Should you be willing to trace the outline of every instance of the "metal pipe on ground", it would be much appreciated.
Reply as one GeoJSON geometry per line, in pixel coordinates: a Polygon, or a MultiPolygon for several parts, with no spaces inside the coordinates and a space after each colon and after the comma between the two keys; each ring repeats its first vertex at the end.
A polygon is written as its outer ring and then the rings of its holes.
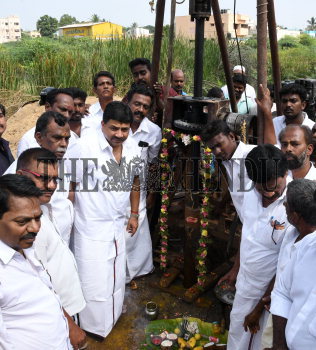
{"type": "MultiPolygon", "coordinates": [[[[265,89],[267,86],[267,0],[257,0],[257,60],[258,94],[258,98],[261,98],[259,88],[259,84],[262,84],[265,89]]],[[[262,113],[258,108],[258,132],[258,144],[262,144],[264,141],[264,121],[262,113]]]]}
{"type": "Polygon", "coordinates": [[[156,83],[158,80],[158,76],[160,59],[161,47],[163,28],[164,15],[165,7],[165,0],[157,0],[156,9],[155,31],[154,38],[153,49],[152,60],[151,81],[152,85],[156,83]]]}
{"type": "Polygon", "coordinates": [[[222,60],[225,74],[226,82],[228,90],[230,101],[232,112],[238,113],[237,105],[236,100],[233,84],[228,54],[225,35],[223,29],[221,15],[218,0],[212,0],[211,4],[213,12],[214,20],[217,33],[218,41],[221,53],[222,60]]]}
{"type": "Polygon", "coordinates": [[[279,61],[277,35],[276,24],[275,11],[274,0],[268,0],[268,25],[269,31],[270,47],[272,63],[273,74],[274,86],[274,98],[276,103],[278,115],[282,115],[281,108],[280,98],[279,93],[281,86],[280,61],[279,61]]]}

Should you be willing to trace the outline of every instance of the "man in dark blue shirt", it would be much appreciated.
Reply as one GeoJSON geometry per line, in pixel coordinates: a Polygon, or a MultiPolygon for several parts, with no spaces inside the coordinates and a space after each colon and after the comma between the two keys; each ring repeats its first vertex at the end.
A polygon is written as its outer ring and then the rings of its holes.
{"type": "Polygon", "coordinates": [[[6,129],[6,120],[5,116],[6,112],[5,108],[1,103],[0,106],[0,176],[3,174],[14,160],[11,151],[9,147],[9,142],[2,138],[2,136],[6,129]]]}

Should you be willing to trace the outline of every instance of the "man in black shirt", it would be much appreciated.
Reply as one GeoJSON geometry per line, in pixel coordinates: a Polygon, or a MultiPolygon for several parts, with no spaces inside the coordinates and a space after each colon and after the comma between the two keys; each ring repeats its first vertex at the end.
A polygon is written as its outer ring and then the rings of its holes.
{"type": "Polygon", "coordinates": [[[5,108],[1,103],[0,106],[0,176],[2,175],[14,160],[11,151],[9,147],[9,142],[2,138],[2,136],[6,129],[6,121],[5,116],[6,112],[5,108]]]}

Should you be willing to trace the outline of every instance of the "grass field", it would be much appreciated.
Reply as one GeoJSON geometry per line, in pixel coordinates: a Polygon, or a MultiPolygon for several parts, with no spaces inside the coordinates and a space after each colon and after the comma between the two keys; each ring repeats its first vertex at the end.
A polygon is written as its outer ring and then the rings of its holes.
{"type": "MultiPolygon", "coordinates": [[[[0,45],[0,89],[9,90],[19,90],[36,96],[42,88],[46,86],[62,87],[77,86],[92,94],[92,77],[98,70],[109,70],[116,77],[118,94],[123,95],[128,89],[131,82],[131,77],[128,66],[128,62],[135,57],[146,57],[150,59],[152,54],[153,38],[130,39],[103,41],[88,39],[58,39],[39,38],[35,39],[24,39],[19,42],[0,45]]],[[[316,76],[316,39],[307,45],[301,45],[280,50],[280,55],[282,79],[311,78],[316,76]]],[[[212,40],[206,40],[204,58],[204,78],[203,85],[205,92],[212,86],[220,86],[225,83],[219,48],[217,42],[212,40]]],[[[174,43],[174,57],[173,68],[179,68],[184,70],[187,78],[186,89],[190,94],[193,90],[194,54],[194,42],[185,39],[177,38],[174,43]]],[[[247,68],[251,83],[255,84],[256,66],[256,50],[251,41],[240,44],[243,63],[247,68]]],[[[168,52],[168,40],[164,38],[162,44],[162,51],[159,78],[163,84],[166,80],[167,56],[168,52]]],[[[228,48],[231,65],[239,64],[236,46],[233,42],[228,42],[228,48]]],[[[271,74],[270,65],[268,70],[269,78],[271,74]]]]}

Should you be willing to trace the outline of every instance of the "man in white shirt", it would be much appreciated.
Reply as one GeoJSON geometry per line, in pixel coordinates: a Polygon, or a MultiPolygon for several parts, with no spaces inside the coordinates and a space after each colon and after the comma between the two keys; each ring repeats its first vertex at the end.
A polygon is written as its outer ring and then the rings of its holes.
{"type": "MultiPolygon", "coordinates": [[[[247,84],[246,85],[245,90],[243,94],[243,99],[247,98],[246,97],[250,98],[254,103],[256,98],[256,93],[254,88],[251,85],[247,84]]],[[[243,74],[245,77],[246,75],[246,71],[244,66],[238,65],[233,68],[233,74],[243,74]]],[[[220,89],[223,91],[225,98],[229,98],[227,84],[220,89]]]]}
{"type": "Polygon", "coordinates": [[[264,118],[264,142],[267,143],[274,144],[278,143],[280,145],[279,137],[280,133],[287,125],[291,124],[304,125],[312,129],[315,123],[315,122],[308,118],[308,116],[304,111],[306,104],[307,93],[304,87],[298,84],[287,84],[280,89],[281,108],[284,115],[273,118],[271,111],[272,102],[271,101],[269,89],[264,90],[262,86],[260,86],[262,98],[256,100],[258,107],[262,110],[264,118]]]}
{"type": "Polygon", "coordinates": [[[240,114],[252,114],[256,115],[257,113],[257,107],[255,102],[249,97],[245,95],[246,82],[246,78],[245,75],[239,74],[234,74],[233,79],[233,84],[236,100],[238,112],[240,114]]]}
{"type": "Polygon", "coordinates": [[[42,213],[40,206],[39,197],[43,195],[30,179],[19,175],[11,174],[0,177],[0,318],[0,348],[4,350],[20,350],[24,349],[41,350],[45,349],[66,350],[72,350],[69,339],[68,323],[58,297],[55,293],[48,275],[39,261],[35,258],[32,246],[40,227],[40,220],[42,213]]]}
{"type": "MultiPolygon", "coordinates": [[[[294,124],[290,124],[281,131],[279,135],[279,139],[281,146],[281,150],[285,155],[288,161],[289,169],[294,180],[295,179],[304,179],[316,180],[316,169],[310,161],[310,156],[313,150],[312,139],[312,131],[306,126],[294,124]]],[[[271,338],[269,334],[272,329],[272,324],[270,316],[268,322],[263,334],[263,340],[264,344],[268,344],[271,338]]],[[[282,244],[281,251],[284,244],[287,244],[288,239],[291,234],[291,230],[288,230],[285,235],[285,238],[282,244]]],[[[264,300],[268,303],[271,296],[267,296],[264,300]]]]}
{"type": "MultiPolygon", "coordinates": [[[[141,150],[142,157],[148,170],[147,175],[151,173],[152,164],[157,158],[161,142],[161,129],[147,118],[153,103],[154,96],[152,90],[143,85],[137,85],[127,93],[128,104],[133,114],[133,121],[129,133],[129,137],[137,143],[141,150]]],[[[137,231],[132,237],[126,233],[127,273],[126,281],[129,282],[135,277],[144,275],[149,273],[153,270],[152,245],[147,215],[146,205],[147,193],[147,180],[145,177],[141,186],[141,192],[139,212],[139,225],[137,231]]],[[[148,196],[148,201],[155,194],[151,193],[148,196]]],[[[130,208],[127,209],[127,219],[129,218],[130,208]]]]}
{"type": "Polygon", "coordinates": [[[279,135],[279,141],[281,145],[281,151],[285,153],[293,179],[304,178],[312,180],[316,180],[316,169],[309,159],[314,149],[312,141],[312,132],[310,128],[304,125],[290,124],[281,131],[279,135]]]}
{"type": "MultiPolygon", "coordinates": [[[[67,244],[62,238],[59,232],[52,214],[52,207],[50,202],[57,187],[58,179],[58,161],[55,155],[51,152],[43,148],[32,148],[23,152],[18,159],[17,170],[17,174],[24,175],[30,178],[43,193],[39,198],[43,215],[41,218],[41,228],[34,243],[35,255],[47,271],[51,278],[54,289],[60,298],[63,307],[70,316],[76,316],[86,305],[83,295],[76,264],[74,257],[67,244]]],[[[71,319],[70,328],[70,334],[73,334],[72,329],[74,328],[79,333],[83,333],[71,319]]]]}
{"type": "MultiPolygon", "coordinates": [[[[312,208],[314,204],[314,199],[313,195],[316,189],[316,182],[308,179],[297,179],[289,183],[287,189],[286,201],[285,203],[288,221],[291,223],[286,232],[281,247],[278,259],[276,278],[274,286],[276,290],[281,275],[288,264],[296,249],[300,244],[302,239],[308,234],[314,235],[316,238],[316,232],[302,231],[301,233],[296,226],[298,219],[301,218],[301,213],[312,208]]],[[[264,348],[272,347],[273,343],[272,329],[273,327],[272,320],[272,316],[270,313],[268,322],[263,334],[262,344],[264,348]]],[[[267,301],[269,305],[271,300],[269,297],[267,301]]]]}
{"type": "MultiPolygon", "coordinates": [[[[278,270],[277,281],[274,289],[272,293],[272,301],[270,311],[273,315],[273,345],[272,349],[288,350],[310,350],[316,348],[316,320],[315,315],[316,309],[315,288],[316,284],[315,273],[313,267],[316,262],[316,222],[315,218],[316,202],[316,186],[315,181],[301,179],[290,182],[286,203],[286,209],[289,221],[297,230],[297,235],[292,235],[293,243],[289,245],[288,251],[285,253],[287,262],[283,262],[283,267],[282,272],[278,270]]],[[[280,268],[281,263],[277,264],[280,268]]]]}
{"type": "Polygon", "coordinates": [[[240,248],[239,268],[236,285],[236,293],[232,310],[227,349],[232,350],[240,349],[241,350],[248,349],[250,343],[251,333],[256,333],[252,339],[252,350],[260,350],[262,330],[266,322],[267,317],[262,300],[269,286],[274,279],[279,251],[284,235],[285,230],[288,225],[286,218],[286,212],[283,204],[285,196],[287,183],[292,179],[287,177],[288,164],[284,154],[277,147],[270,145],[264,145],[255,147],[248,155],[245,164],[249,178],[254,182],[254,189],[244,193],[243,205],[241,209],[241,215],[243,224],[240,248]]]}
{"type": "Polygon", "coordinates": [[[80,324],[82,328],[103,338],[107,336],[112,329],[121,314],[124,298],[126,273],[125,226],[126,209],[130,202],[131,210],[126,230],[132,235],[136,232],[138,226],[139,194],[140,189],[138,176],[143,167],[143,161],[141,157],[141,148],[128,136],[133,117],[131,110],[125,103],[114,101],[108,104],[104,112],[102,124],[99,128],[94,129],[78,140],[77,145],[73,149],[74,153],[73,157],[79,159],[77,172],[77,188],[75,194],[74,253],[78,266],[79,274],[87,305],[80,315],[80,324]]]}
{"type": "MultiPolygon", "coordinates": [[[[53,89],[49,91],[46,97],[45,107],[45,111],[51,111],[59,113],[63,115],[69,120],[74,111],[74,103],[72,93],[70,89],[53,89]]],[[[18,144],[17,157],[25,150],[31,148],[38,146],[37,141],[35,137],[35,127],[33,127],[23,135],[21,139],[18,144]]]]}
{"type": "Polygon", "coordinates": [[[69,119],[69,122],[70,130],[73,131],[72,135],[76,140],[80,137],[85,133],[88,128],[86,124],[86,119],[85,119],[87,112],[86,107],[86,103],[87,93],[84,91],[78,88],[72,87],[74,88],[70,88],[71,91],[73,96],[74,102],[74,112],[69,119]]]}
{"type": "Polygon", "coordinates": [[[93,92],[98,96],[98,102],[90,106],[89,113],[86,117],[85,124],[91,127],[99,127],[102,121],[104,111],[107,105],[113,101],[113,97],[116,90],[115,85],[115,79],[111,72],[105,71],[100,71],[94,76],[93,81],[93,92]]]}
{"type": "MultiPolygon", "coordinates": [[[[69,142],[70,136],[70,129],[68,119],[57,112],[49,111],[42,114],[37,121],[35,129],[35,136],[37,143],[36,147],[40,146],[49,150],[55,154],[59,161],[59,174],[62,180],[58,185],[58,190],[54,192],[51,203],[52,205],[53,215],[57,224],[61,235],[68,245],[69,243],[74,217],[73,206],[72,202],[68,199],[71,174],[70,164],[69,161],[64,159],[67,155],[65,156],[69,142]]],[[[16,173],[16,168],[17,160],[11,164],[5,174],[16,173]]]]}
{"type": "Polygon", "coordinates": [[[257,146],[253,145],[245,144],[241,141],[238,141],[234,133],[230,129],[225,121],[221,120],[215,120],[210,124],[208,128],[204,129],[201,134],[202,141],[211,148],[213,153],[217,160],[220,160],[225,167],[227,175],[230,194],[234,205],[240,219],[242,220],[241,209],[243,204],[244,192],[249,190],[252,186],[252,182],[249,178],[245,168],[245,160],[249,152],[257,146]]]}

